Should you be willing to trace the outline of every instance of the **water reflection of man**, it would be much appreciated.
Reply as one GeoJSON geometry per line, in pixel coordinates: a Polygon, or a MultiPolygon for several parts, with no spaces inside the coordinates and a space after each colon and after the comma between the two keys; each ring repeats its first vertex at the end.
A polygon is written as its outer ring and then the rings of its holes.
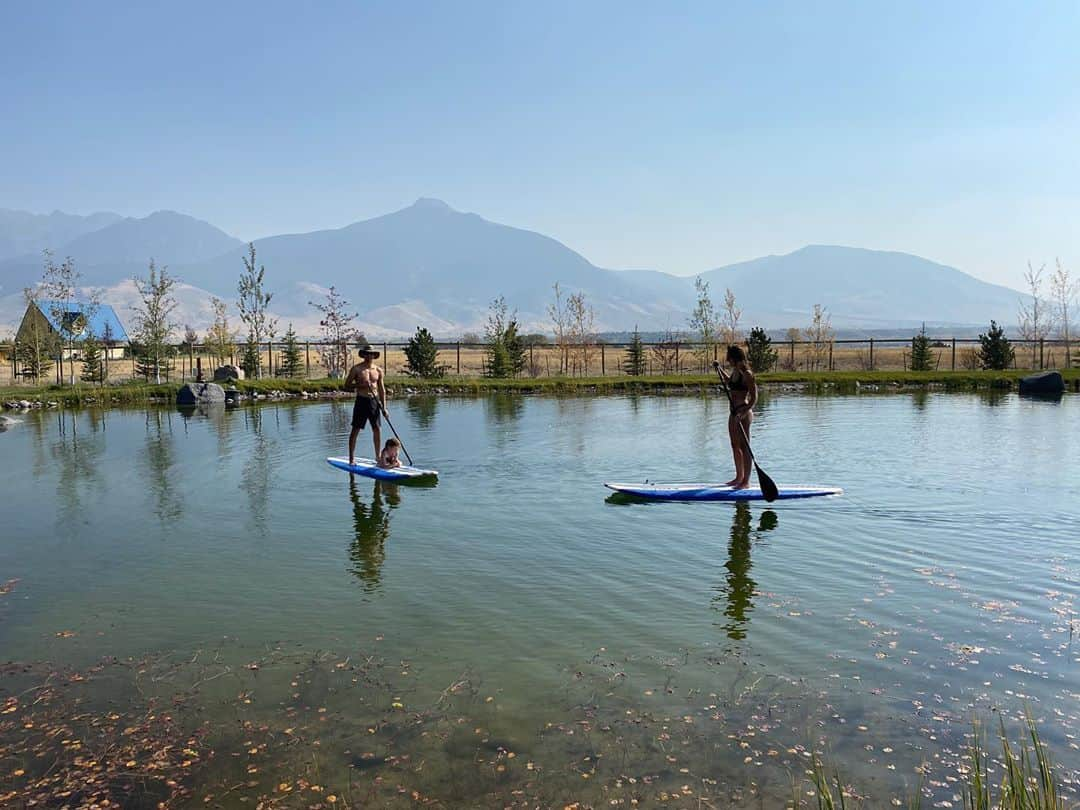
{"type": "Polygon", "coordinates": [[[353,507],[354,538],[349,550],[350,572],[359,578],[367,592],[378,589],[385,555],[385,543],[390,535],[390,508],[396,507],[401,501],[398,485],[377,480],[373,481],[373,491],[370,507],[360,495],[360,487],[355,476],[350,476],[349,492],[353,507]]]}
{"type": "Polygon", "coordinates": [[[778,523],[777,514],[771,510],[762,511],[756,532],[752,532],[752,517],[750,507],[744,502],[737,502],[735,506],[728,550],[728,559],[724,566],[728,571],[724,584],[716,589],[722,593],[715,598],[714,603],[724,599],[723,613],[727,619],[723,629],[731,640],[745,639],[749,615],[753,608],[752,602],[757,583],[749,576],[752,568],[751,551],[752,540],[760,539],[762,534],[775,528],[778,523]]]}

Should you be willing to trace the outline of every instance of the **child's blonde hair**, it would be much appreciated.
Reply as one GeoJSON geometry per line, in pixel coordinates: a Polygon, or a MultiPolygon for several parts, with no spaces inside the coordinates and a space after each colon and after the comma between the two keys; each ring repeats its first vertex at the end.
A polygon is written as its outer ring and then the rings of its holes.
{"type": "Polygon", "coordinates": [[[387,448],[396,447],[400,447],[400,443],[398,439],[392,437],[387,440],[385,446],[387,448]]]}

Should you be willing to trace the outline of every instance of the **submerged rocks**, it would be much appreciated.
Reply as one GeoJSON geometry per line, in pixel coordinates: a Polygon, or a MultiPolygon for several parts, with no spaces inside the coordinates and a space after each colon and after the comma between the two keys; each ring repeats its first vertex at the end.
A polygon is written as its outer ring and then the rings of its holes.
{"type": "Polygon", "coordinates": [[[219,403],[223,404],[226,400],[225,390],[219,385],[212,383],[188,383],[181,387],[176,394],[176,405],[191,407],[219,403]]]}
{"type": "Polygon", "coordinates": [[[1059,395],[1065,393],[1065,383],[1061,374],[1057,371],[1049,371],[1027,376],[1020,379],[1019,384],[1019,393],[1024,394],[1049,395],[1059,395]]]}

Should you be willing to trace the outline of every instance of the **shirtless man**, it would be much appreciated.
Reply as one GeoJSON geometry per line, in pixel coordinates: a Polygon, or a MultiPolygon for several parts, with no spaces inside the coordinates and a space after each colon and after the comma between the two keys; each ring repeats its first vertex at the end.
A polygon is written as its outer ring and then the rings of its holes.
{"type": "Polygon", "coordinates": [[[374,451],[374,458],[378,459],[382,450],[381,439],[381,414],[386,408],[385,403],[386,397],[382,370],[372,362],[381,355],[368,344],[364,343],[358,346],[362,362],[352,367],[347,376],[344,384],[345,390],[355,390],[357,394],[352,417],[352,428],[349,439],[349,463],[353,464],[357,436],[366,424],[370,423],[372,432],[374,451]]]}

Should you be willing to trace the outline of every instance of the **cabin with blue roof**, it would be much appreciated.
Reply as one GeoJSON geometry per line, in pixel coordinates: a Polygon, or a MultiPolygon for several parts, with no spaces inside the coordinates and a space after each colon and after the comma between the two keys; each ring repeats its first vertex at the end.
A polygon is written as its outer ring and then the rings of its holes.
{"type": "MultiPolygon", "coordinates": [[[[71,302],[40,300],[29,304],[16,335],[16,343],[30,343],[34,341],[34,336],[47,335],[63,340],[69,331],[73,334],[76,342],[82,341],[92,336],[107,347],[105,351],[110,359],[119,359],[123,357],[129,338],[123,325],[113,308],[106,304],[99,304],[87,314],[88,303],[75,301],[71,302]]],[[[65,349],[65,358],[70,353],[65,349]]]]}

